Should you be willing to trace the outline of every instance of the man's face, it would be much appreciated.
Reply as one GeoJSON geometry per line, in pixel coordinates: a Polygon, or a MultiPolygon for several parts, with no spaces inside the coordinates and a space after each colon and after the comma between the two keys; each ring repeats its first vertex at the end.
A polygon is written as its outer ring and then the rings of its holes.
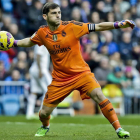
{"type": "Polygon", "coordinates": [[[128,78],[134,77],[133,76],[133,75],[131,71],[129,72],[127,72],[125,73],[128,78]]]}
{"type": "Polygon", "coordinates": [[[105,60],[102,60],[100,64],[103,69],[108,69],[109,67],[109,63],[107,59],[103,59],[105,60]]]}
{"type": "Polygon", "coordinates": [[[46,18],[47,22],[53,26],[57,26],[60,25],[61,19],[61,11],[59,7],[55,8],[57,9],[50,9],[48,15],[47,13],[46,18]]]}
{"type": "Polygon", "coordinates": [[[18,81],[20,77],[20,74],[18,70],[13,70],[12,75],[13,82],[14,81],[18,81]]]}

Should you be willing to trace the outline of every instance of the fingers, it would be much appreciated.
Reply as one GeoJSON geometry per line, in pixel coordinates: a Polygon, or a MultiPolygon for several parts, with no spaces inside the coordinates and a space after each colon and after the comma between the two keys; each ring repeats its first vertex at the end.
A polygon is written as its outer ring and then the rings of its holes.
{"type": "Polygon", "coordinates": [[[136,25],[134,21],[130,20],[131,22],[134,26],[133,28],[137,26],[136,25]]]}
{"type": "Polygon", "coordinates": [[[132,29],[136,26],[135,22],[131,20],[126,20],[126,21],[130,26],[132,29]]]}
{"type": "Polygon", "coordinates": [[[121,27],[122,26],[126,25],[126,21],[124,20],[120,22],[121,27]]]}

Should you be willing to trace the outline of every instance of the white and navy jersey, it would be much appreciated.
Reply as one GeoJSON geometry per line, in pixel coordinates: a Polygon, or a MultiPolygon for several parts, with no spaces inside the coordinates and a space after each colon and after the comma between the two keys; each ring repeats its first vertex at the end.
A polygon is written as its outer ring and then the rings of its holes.
{"type": "Polygon", "coordinates": [[[49,69],[50,61],[50,55],[46,47],[43,45],[39,47],[38,45],[35,45],[34,50],[34,61],[31,67],[38,67],[37,62],[37,55],[40,55],[40,65],[42,70],[45,69],[49,69]]]}

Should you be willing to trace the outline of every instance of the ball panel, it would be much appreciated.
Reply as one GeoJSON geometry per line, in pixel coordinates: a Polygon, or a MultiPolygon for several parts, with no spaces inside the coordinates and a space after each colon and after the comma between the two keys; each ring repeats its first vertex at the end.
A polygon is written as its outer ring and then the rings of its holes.
{"type": "Polygon", "coordinates": [[[14,40],[13,36],[8,32],[6,31],[0,31],[0,50],[7,50],[11,48],[13,46],[14,40]]]}

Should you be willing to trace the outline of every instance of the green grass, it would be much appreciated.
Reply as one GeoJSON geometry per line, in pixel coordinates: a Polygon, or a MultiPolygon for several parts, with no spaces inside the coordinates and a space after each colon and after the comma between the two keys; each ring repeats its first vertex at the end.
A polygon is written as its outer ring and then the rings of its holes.
{"type": "MultiPolygon", "coordinates": [[[[0,140],[119,140],[119,139],[111,125],[109,123],[103,116],[99,115],[97,115],[92,116],[77,116],[73,117],[65,116],[60,116],[56,117],[52,120],[51,121],[51,126],[50,130],[45,137],[34,137],[34,135],[41,124],[39,120],[30,121],[25,119],[25,116],[7,117],[9,116],[0,116],[0,140]]],[[[123,128],[128,131],[130,132],[131,136],[128,140],[140,140],[140,115],[130,115],[123,117],[119,117],[120,122],[123,128]]]]}

